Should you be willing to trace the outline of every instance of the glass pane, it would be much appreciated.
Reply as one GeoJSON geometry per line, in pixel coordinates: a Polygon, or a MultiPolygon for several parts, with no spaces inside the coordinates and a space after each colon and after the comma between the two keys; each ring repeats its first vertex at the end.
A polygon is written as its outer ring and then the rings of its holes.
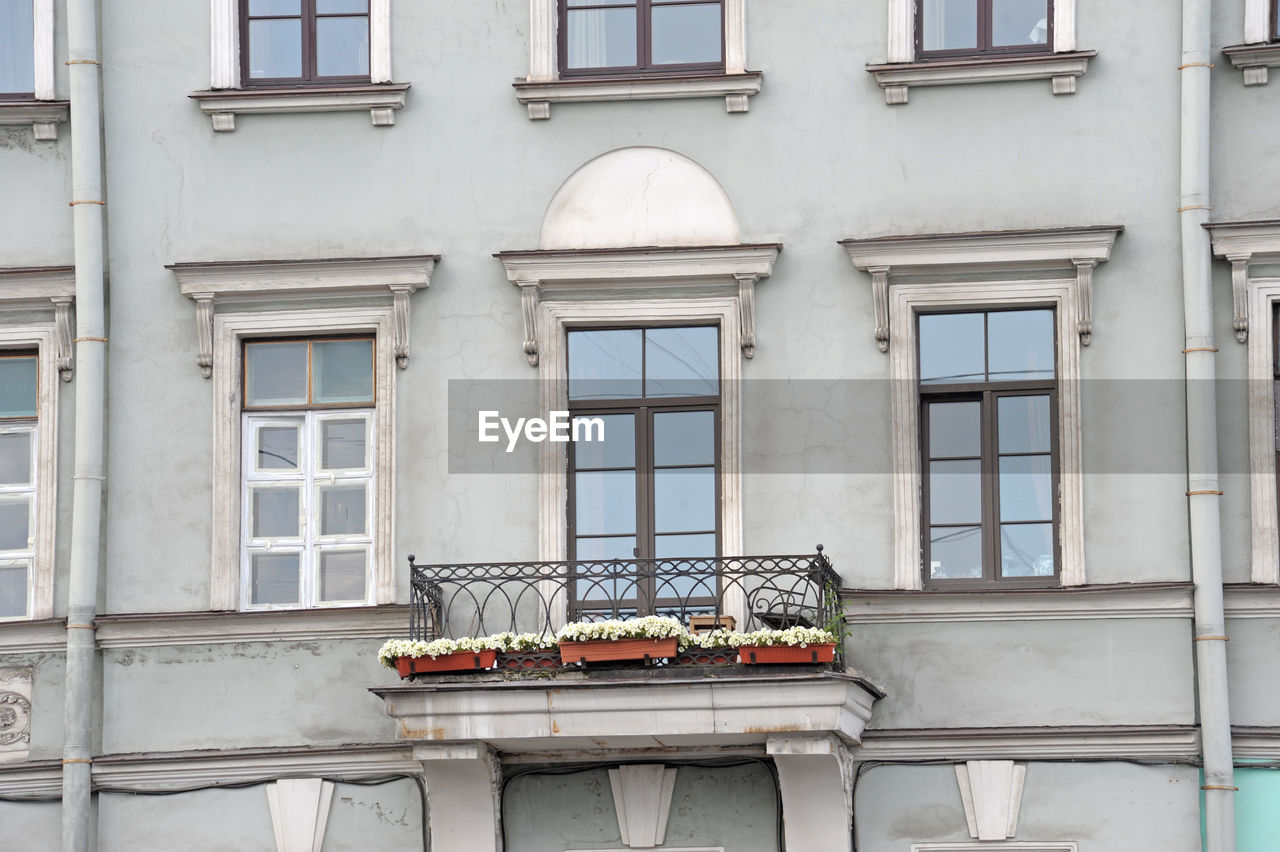
{"type": "Polygon", "coordinates": [[[37,359],[33,355],[22,357],[0,357],[0,417],[8,418],[37,416],[38,387],[37,382],[37,359]]]}
{"type": "Polygon", "coordinates": [[[246,406],[285,405],[301,405],[307,403],[307,341],[280,342],[252,344],[246,345],[246,406]]]}
{"type": "Polygon", "coordinates": [[[653,462],[656,466],[710,464],[715,463],[715,414],[709,411],[655,413],[653,420],[653,462]]]}
{"type": "Polygon", "coordinates": [[[321,468],[325,470],[360,470],[367,467],[366,454],[367,445],[366,434],[367,421],[363,419],[349,420],[321,420],[321,468]]]}
{"type": "Polygon", "coordinates": [[[924,0],[922,14],[923,47],[925,51],[971,49],[977,48],[977,0],[924,0]]]}
{"type": "Polygon", "coordinates": [[[321,516],[320,523],[320,535],[364,534],[367,528],[366,513],[367,496],[365,485],[353,485],[327,486],[320,489],[321,516]]]}
{"type": "Polygon", "coordinates": [[[994,312],[988,315],[989,354],[990,381],[1049,379],[1054,377],[1054,318],[1052,309],[994,312]]]}
{"type": "Polygon", "coordinates": [[[0,485],[25,485],[31,483],[32,440],[33,432],[17,432],[13,433],[0,434],[0,485]]]}
{"type": "Polygon", "coordinates": [[[577,537],[575,544],[575,558],[580,561],[600,561],[617,559],[624,560],[633,560],[636,546],[636,538],[632,536],[620,536],[618,537],[577,537]]]}
{"type": "Polygon", "coordinates": [[[1022,456],[1002,457],[999,463],[1000,521],[1052,521],[1053,515],[1051,456],[1022,456]]]}
{"type": "Polygon", "coordinates": [[[920,379],[922,384],[939,383],[980,382],[985,379],[984,356],[984,315],[979,313],[964,314],[922,314],[919,318],[920,379]]]}
{"type": "Polygon", "coordinates": [[[1048,0],[992,0],[992,45],[1000,46],[1046,44],[1048,35],[1048,0]]]}
{"type": "Polygon", "coordinates": [[[713,468],[682,468],[655,471],[653,477],[654,499],[654,529],[656,533],[692,531],[710,531],[716,528],[715,474],[713,468]]]}
{"type": "Polygon", "coordinates": [[[299,429],[295,427],[283,426],[271,426],[258,428],[257,470],[298,470],[299,429]]]}
{"type": "Polygon", "coordinates": [[[319,599],[326,602],[339,601],[363,601],[366,597],[366,551],[322,551],[319,555],[319,599]]]}
{"type": "Polygon", "coordinates": [[[580,472],[575,474],[575,532],[580,535],[621,534],[634,534],[636,530],[635,473],[630,471],[611,471],[607,472],[580,472]]]}
{"type": "Polygon", "coordinates": [[[300,518],[300,489],[295,487],[251,488],[252,513],[251,522],[251,536],[255,538],[295,538],[299,536],[300,518]]]}
{"type": "Polygon", "coordinates": [[[318,341],[313,344],[313,401],[317,404],[360,403],[372,403],[374,396],[373,340],[318,341]]]}
{"type": "Polygon", "coordinates": [[[718,329],[714,327],[649,329],[645,333],[645,376],[646,380],[645,393],[647,397],[712,396],[719,393],[719,362],[718,329]]]}
{"type": "Polygon", "coordinates": [[[981,527],[935,527],[930,529],[930,576],[935,579],[965,579],[982,577],[981,527]]]}
{"type": "Polygon", "coordinates": [[[568,337],[569,399],[602,398],[639,398],[641,394],[641,350],[643,334],[638,328],[625,330],[569,331],[568,337]]]}
{"type": "Polygon", "coordinates": [[[0,567],[0,618],[22,617],[27,615],[28,586],[28,568],[26,564],[0,567]]]}
{"type": "Polygon", "coordinates": [[[962,523],[981,523],[981,462],[977,460],[960,461],[929,462],[929,485],[930,523],[935,524],[962,523]]]}
{"type": "Polygon", "coordinates": [[[299,567],[300,555],[296,553],[275,554],[251,554],[251,583],[250,596],[252,604],[293,604],[299,602],[299,567]]]}
{"type": "Polygon", "coordinates": [[[574,594],[578,601],[613,601],[636,597],[636,577],[634,564],[599,564],[611,559],[631,560],[636,543],[634,536],[613,538],[579,538],[576,542],[576,551],[579,562],[574,568],[577,579],[575,583],[574,594]]]}
{"type": "Polygon", "coordinates": [[[717,580],[715,556],[715,534],[697,535],[659,535],[655,537],[655,556],[659,559],[668,559],[673,561],[658,563],[653,595],[659,599],[713,598],[717,596],[717,580]]]}
{"type": "Polygon", "coordinates": [[[575,426],[573,449],[576,469],[607,468],[622,468],[635,467],[635,416],[631,414],[614,415],[590,415],[574,418],[575,426]]]}
{"type": "Polygon", "coordinates": [[[655,557],[659,559],[693,559],[698,561],[687,563],[684,567],[696,570],[703,567],[713,571],[715,566],[714,559],[716,555],[716,538],[714,534],[683,534],[679,535],[655,535],[655,557]]]}
{"type": "Polygon", "coordinates": [[[636,66],[637,37],[636,32],[637,14],[634,8],[614,9],[570,10],[567,15],[567,67],[573,69],[636,66]]]}
{"type": "Polygon", "coordinates": [[[681,64],[718,62],[721,58],[722,29],[720,3],[708,3],[673,6],[655,6],[652,10],[652,63],[657,64],[681,64]]]}
{"type": "Polygon", "coordinates": [[[1054,571],[1053,524],[1018,524],[1001,526],[1001,574],[1006,577],[1025,576],[1051,576],[1054,571]]]}
{"type": "Polygon", "coordinates": [[[929,435],[929,454],[930,458],[949,457],[977,457],[981,455],[981,403],[976,401],[948,403],[932,403],[928,405],[929,435]]]}
{"type": "Polygon", "coordinates": [[[300,78],[302,74],[301,48],[302,42],[300,19],[262,19],[249,21],[249,78],[300,78]]]}
{"type": "Polygon", "coordinates": [[[998,398],[998,432],[999,452],[1004,453],[1033,452],[1050,452],[1050,411],[1049,396],[1009,396],[998,398]]]}
{"type": "Polygon", "coordinates": [[[316,14],[368,13],[368,0],[316,0],[316,14]]]}
{"type": "Polygon", "coordinates": [[[367,76],[369,72],[369,22],[367,16],[349,17],[317,18],[316,23],[316,51],[317,73],[319,77],[352,76],[367,76]]]}
{"type": "Polygon", "coordinates": [[[0,502],[0,550],[13,551],[24,551],[28,549],[30,514],[30,498],[20,498],[15,500],[11,499],[0,502]]]}
{"type": "Polygon", "coordinates": [[[300,0],[249,0],[249,16],[301,15],[300,0]]]}
{"type": "Polygon", "coordinates": [[[0,0],[0,93],[22,94],[34,92],[34,24],[32,0],[0,0]]]}

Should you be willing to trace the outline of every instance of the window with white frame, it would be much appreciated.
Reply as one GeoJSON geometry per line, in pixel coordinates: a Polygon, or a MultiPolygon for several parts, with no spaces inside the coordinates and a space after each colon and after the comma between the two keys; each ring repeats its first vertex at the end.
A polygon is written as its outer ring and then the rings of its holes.
{"type": "Polygon", "coordinates": [[[0,351],[0,619],[29,617],[31,612],[37,535],[39,436],[39,356],[34,350],[0,351]]]}
{"type": "Polygon", "coordinates": [[[56,101],[54,78],[53,0],[0,0],[0,125],[31,125],[36,140],[57,140],[57,125],[68,120],[69,108],[66,101],[56,101]]]}
{"type": "Polygon", "coordinates": [[[370,602],[372,585],[373,521],[375,489],[375,341],[371,336],[244,340],[242,439],[243,457],[241,598],[245,608],[362,605],[370,602]]]}
{"type": "Polygon", "coordinates": [[[34,5],[32,0],[0,0],[0,99],[33,99],[35,90],[35,24],[34,5]]]}

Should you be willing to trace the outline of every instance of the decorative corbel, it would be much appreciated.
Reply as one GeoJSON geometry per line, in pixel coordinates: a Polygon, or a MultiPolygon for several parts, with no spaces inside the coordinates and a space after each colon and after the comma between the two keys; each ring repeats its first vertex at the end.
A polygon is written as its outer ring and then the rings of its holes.
{"type": "Polygon", "coordinates": [[[883,353],[888,351],[890,335],[889,325],[888,288],[889,266],[870,266],[866,269],[872,276],[872,283],[873,305],[875,316],[875,337],[879,351],[883,353]]]}
{"type": "Polygon", "coordinates": [[[970,837],[984,841],[1002,841],[1016,836],[1018,819],[1027,766],[1008,760],[978,760],[954,765],[970,837]]]}
{"type": "Polygon", "coordinates": [[[1247,342],[1248,334],[1248,300],[1247,291],[1249,254],[1242,255],[1228,255],[1227,259],[1231,262],[1232,270],[1232,286],[1234,303],[1233,326],[1237,341],[1242,344],[1247,342]]]}
{"type": "Polygon", "coordinates": [[[1097,264],[1097,260],[1073,260],[1076,269],[1077,281],[1077,298],[1078,320],[1077,326],[1081,344],[1087,346],[1091,343],[1092,333],[1092,277],[1093,271],[1097,264]]]}
{"type": "Polygon", "coordinates": [[[407,368],[410,350],[410,297],[417,287],[407,284],[391,284],[390,289],[393,294],[394,332],[394,338],[393,345],[396,362],[399,369],[403,370],[407,368]]]}
{"type": "Polygon", "coordinates": [[[196,318],[199,350],[197,359],[197,363],[201,370],[202,376],[207,379],[212,377],[213,355],[214,293],[198,293],[191,296],[196,302],[196,318]]]}
{"type": "Polygon", "coordinates": [[[74,362],[70,309],[74,297],[55,297],[51,299],[55,310],[56,340],[56,365],[62,381],[69,382],[72,377],[74,362]]]}
{"type": "Polygon", "coordinates": [[[537,310],[540,294],[540,288],[538,280],[520,280],[516,282],[520,288],[522,304],[525,335],[523,350],[530,366],[537,366],[539,362],[539,345],[537,337],[537,310]]]}
{"type": "Polygon", "coordinates": [[[741,344],[743,356],[749,359],[754,357],[756,346],[754,320],[754,288],[759,276],[753,273],[747,274],[735,274],[739,287],[739,297],[741,344]]]}

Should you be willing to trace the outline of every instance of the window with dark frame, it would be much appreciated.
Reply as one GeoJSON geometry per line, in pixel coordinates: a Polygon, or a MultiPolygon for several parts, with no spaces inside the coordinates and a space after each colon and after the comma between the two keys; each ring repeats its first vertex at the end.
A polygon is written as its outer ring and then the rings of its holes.
{"type": "Polygon", "coordinates": [[[1052,308],[1039,308],[918,314],[920,419],[923,474],[923,579],[926,588],[997,584],[1045,586],[1056,584],[1059,573],[1059,534],[1056,336],[1052,308]]]}
{"type": "Polygon", "coordinates": [[[967,55],[1038,52],[1051,50],[1053,41],[1053,0],[916,0],[916,39],[917,55],[922,58],[962,57],[967,55]]]}
{"type": "Polygon", "coordinates": [[[715,326],[570,329],[568,333],[569,412],[578,435],[603,440],[576,440],[569,445],[569,556],[579,574],[569,606],[574,619],[609,612],[619,601],[624,615],[659,613],[679,600],[681,607],[715,606],[715,558],[720,555],[720,392],[719,329],[715,326]],[[661,589],[650,583],[599,578],[617,571],[607,560],[658,560],[665,578],[661,589]]]}
{"type": "Polygon", "coordinates": [[[1270,7],[1269,17],[1270,27],[1269,25],[1270,39],[1273,41],[1280,41],[1280,0],[1271,0],[1270,7]]]}
{"type": "Polygon", "coordinates": [[[724,71],[724,13],[722,0],[559,0],[558,48],[561,75],[614,75],[724,71]]]}
{"type": "Polygon", "coordinates": [[[371,590],[374,469],[375,341],[370,337],[320,337],[243,341],[243,385],[242,596],[245,608],[287,608],[367,604],[371,590]]]}
{"type": "Polygon", "coordinates": [[[245,85],[274,85],[308,83],[369,83],[369,0],[241,0],[241,51],[242,79],[245,85]]]}
{"type": "Polygon", "coordinates": [[[34,13],[32,0],[0,0],[0,100],[21,100],[34,99],[35,78],[34,35],[34,13]]]}
{"type": "Polygon", "coordinates": [[[31,611],[32,574],[35,560],[35,534],[37,513],[38,413],[38,356],[35,351],[0,351],[0,619],[28,617],[31,611]]]}

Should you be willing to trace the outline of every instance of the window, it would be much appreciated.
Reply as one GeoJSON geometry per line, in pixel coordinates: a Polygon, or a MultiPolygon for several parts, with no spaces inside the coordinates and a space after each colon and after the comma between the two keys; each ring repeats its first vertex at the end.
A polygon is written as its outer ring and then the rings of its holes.
{"type": "Polygon", "coordinates": [[[954,585],[953,581],[1052,582],[1057,575],[1056,384],[1053,309],[923,314],[918,317],[922,465],[925,469],[925,583],[954,585]]]}
{"type": "Polygon", "coordinates": [[[37,475],[40,459],[38,420],[39,398],[39,366],[37,353],[33,351],[1,351],[0,356],[0,619],[29,617],[31,613],[37,536],[37,475]]]}
{"type": "Polygon", "coordinates": [[[916,40],[920,57],[955,56],[970,54],[1000,52],[1023,52],[1049,50],[1053,42],[1053,0],[918,0],[916,40]]]}
{"type": "Polygon", "coordinates": [[[241,0],[241,45],[242,78],[247,84],[294,82],[370,81],[370,24],[368,0],[241,0]]]}
{"type": "Polygon", "coordinates": [[[704,70],[724,70],[724,30],[722,2],[702,0],[559,0],[561,71],[566,74],[584,73],[599,74],[704,70]]]}
{"type": "Polygon", "coordinates": [[[34,99],[35,85],[35,24],[34,5],[32,0],[0,0],[0,99],[34,99]]]}
{"type": "Polygon", "coordinates": [[[242,598],[247,608],[350,605],[370,602],[374,504],[374,340],[368,336],[245,341],[243,357],[243,513],[242,598]]]}
{"type": "MultiPolygon", "coordinates": [[[[569,409],[574,420],[600,424],[603,440],[575,442],[569,451],[569,538],[571,559],[582,561],[621,559],[709,559],[720,555],[719,470],[720,386],[719,329],[713,326],[645,328],[575,329],[567,331],[569,409]]],[[[669,598],[685,598],[693,589],[695,576],[687,577],[688,588],[637,588],[637,598],[627,599],[642,613],[652,612],[669,598]]],[[[593,595],[608,607],[621,590],[601,589],[587,577],[578,583],[577,611],[590,610],[593,595]]]]}

